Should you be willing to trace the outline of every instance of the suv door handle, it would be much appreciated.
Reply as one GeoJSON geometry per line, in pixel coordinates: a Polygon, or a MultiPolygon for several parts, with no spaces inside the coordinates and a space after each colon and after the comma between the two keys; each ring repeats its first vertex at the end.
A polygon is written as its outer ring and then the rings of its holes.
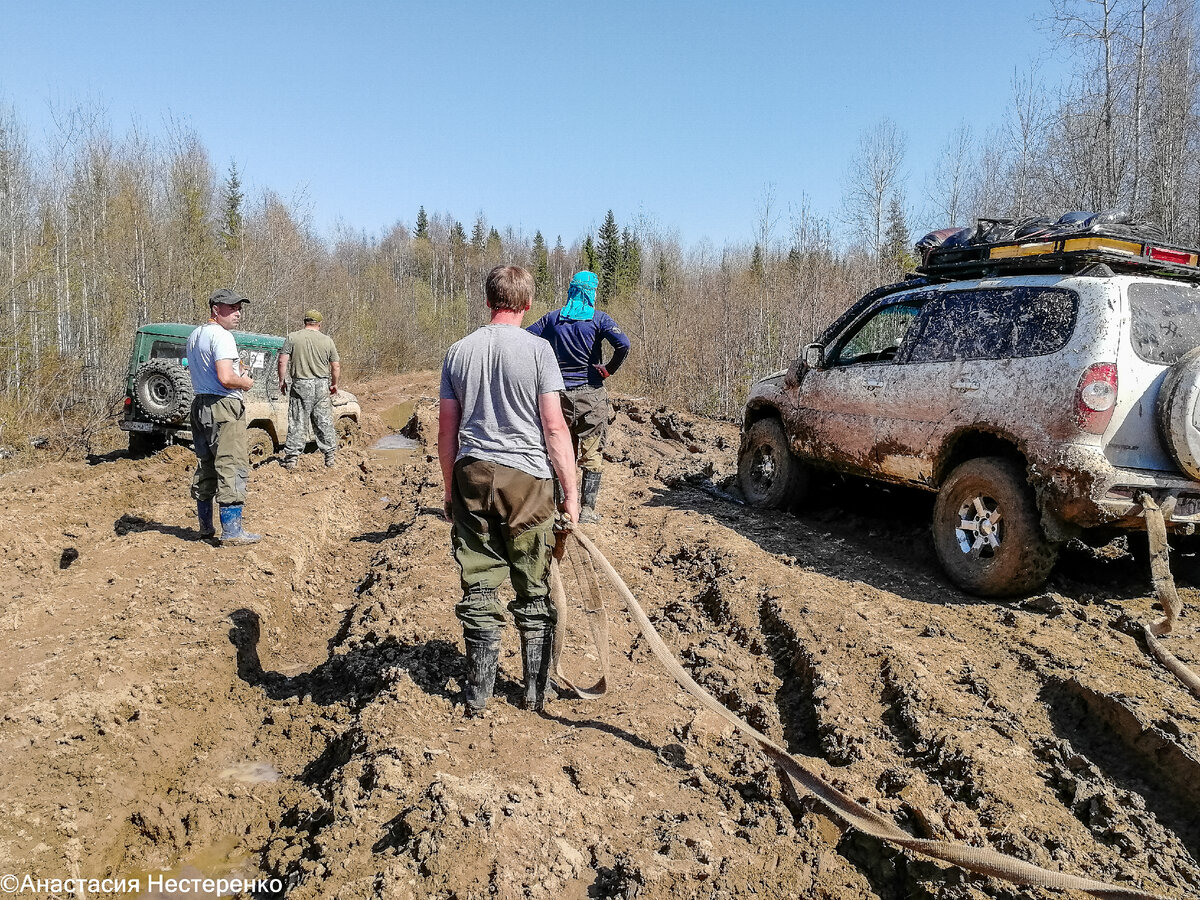
{"type": "Polygon", "coordinates": [[[876,381],[868,379],[864,379],[864,386],[869,390],[873,390],[884,387],[885,385],[884,381],[876,381]]]}
{"type": "Polygon", "coordinates": [[[979,389],[979,385],[977,382],[966,380],[961,380],[952,384],[952,388],[964,392],[974,391],[979,389]]]}

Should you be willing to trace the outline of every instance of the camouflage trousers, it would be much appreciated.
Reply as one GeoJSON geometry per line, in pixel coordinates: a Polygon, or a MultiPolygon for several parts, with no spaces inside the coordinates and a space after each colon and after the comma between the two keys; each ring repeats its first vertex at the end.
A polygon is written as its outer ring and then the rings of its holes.
{"type": "Polygon", "coordinates": [[[584,472],[601,472],[602,456],[609,418],[609,405],[606,388],[602,387],[585,387],[559,392],[564,416],[569,428],[576,454],[578,467],[584,472]]]}
{"type": "Polygon", "coordinates": [[[237,505],[245,502],[249,467],[246,412],[243,401],[238,397],[207,394],[199,394],[194,398],[191,410],[191,424],[193,436],[193,448],[197,458],[197,467],[194,474],[191,489],[192,498],[199,500],[215,500],[221,505],[237,505]]]}
{"type": "Polygon", "coordinates": [[[467,457],[455,464],[452,491],[452,549],[460,570],[463,597],[454,610],[466,633],[501,628],[507,620],[496,590],[509,577],[517,597],[507,607],[522,632],[551,626],[557,618],[550,598],[548,582],[554,508],[552,482],[500,464],[467,457]]]}
{"type": "Polygon", "coordinates": [[[284,458],[285,463],[297,460],[304,450],[310,425],[315,436],[318,449],[330,460],[337,450],[337,436],[334,428],[328,378],[294,379],[289,387],[288,427],[284,458]]]}

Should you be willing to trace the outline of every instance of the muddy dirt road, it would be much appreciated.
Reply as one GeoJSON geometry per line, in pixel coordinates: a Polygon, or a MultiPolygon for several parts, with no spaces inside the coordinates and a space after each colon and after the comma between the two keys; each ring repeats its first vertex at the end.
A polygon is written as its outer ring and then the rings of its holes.
{"type": "MultiPolygon", "coordinates": [[[[266,535],[255,548],[214,548],[199,541],[187,493],[191,451],[174,447],[152,458],[53,463],[0,477],[0,636],[0,869],[43,878],[277,876],[292,898],[938,898],[1059,896],[976,876],[841,829],[806,797],[791,795],[764,757],[677,689],[648,651],[614,594],[608,594],[614,685],[600,701],[556,700],[543,718],[516,708],[521,664],[515,634],[507,632],[491,717],[467,722],[456,705],[465,660],[452,610],[458,584],[440,511],[434,375],[427,373],[356,385],[375,438],[409,420],[417,451],[348,451],[331,471],[309,454],[295,475],[268,460],[252,474],[247,526],[266,535]]],[[[1146,562],[1135,555],[1068,551],[1043,595],[1012,602],[980,601],[953,590],[938,571],[927,531],[929,497],[856,485],[827,485],[798,517],[748,510],[697,488],[733,475],[737,428],[623,400],[613,427],[600,524],[591,531],[692,676],[732,710],[797,753],[826,761],[837,786],[914,834],[991,847],[1046,866],[1181,897],[1200,895],[1200,703],[1150,660],[1126,624],[1155,618],[1146,562]]],[[[1185,615],[1167,645],[1182,659],[1200,666],[1197,591],[1184,586],[1185,615]]],[[[579,641],[567,666],[586,682],[596,663],[579,641]]]]}

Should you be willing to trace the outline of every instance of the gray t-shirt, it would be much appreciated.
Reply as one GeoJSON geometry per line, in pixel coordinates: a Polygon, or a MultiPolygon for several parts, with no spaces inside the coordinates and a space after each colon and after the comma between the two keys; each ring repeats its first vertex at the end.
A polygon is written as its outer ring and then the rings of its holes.
{"type": "Polygon", "coordinates": [[[491,324],[481,327],[449,348],[443,363],[440,398],[457,400],[461,407],[458,460],[468,456],[501,464],[541,478],[550,478],[552,473],[547,454],[538,404],[539,396],[564,390],[564,384],[554,352],[549,343],[516,326],[491,324]]]}

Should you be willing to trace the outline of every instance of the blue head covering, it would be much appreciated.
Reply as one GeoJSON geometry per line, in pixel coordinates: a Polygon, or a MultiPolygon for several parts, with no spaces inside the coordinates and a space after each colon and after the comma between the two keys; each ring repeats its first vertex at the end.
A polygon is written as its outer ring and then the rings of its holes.
{"type": "Polygon", "coordinates": [[[569,286],[568,299],[561,312],[562,317],[579,321],[586,321],[593,319],[595,308],[595,295],[598,285],[598,278],[595,273],[588,271],[580,271],[573,278],[569,286]]]}

